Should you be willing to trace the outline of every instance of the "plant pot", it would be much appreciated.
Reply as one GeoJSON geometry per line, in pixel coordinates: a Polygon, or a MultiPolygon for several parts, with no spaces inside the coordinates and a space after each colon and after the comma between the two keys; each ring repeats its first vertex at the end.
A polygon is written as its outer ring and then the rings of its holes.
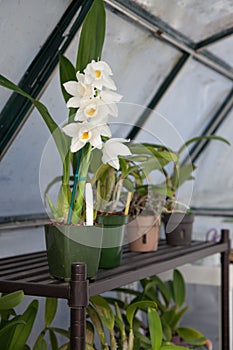
{"type": "Polygon", "coordinates": [[[146,216],[140,215],[133,220],[128,226],[127,228],[129,245],[129,249],[134,252],[143,252],[156,251],[158,248],[159,235],[160,221],[160,216],[150,215],[146,216]]]}
{"type": "Polygon", "coordinates": [[[99,264],[102,240],[103,232],[102,227],[94,226],[57,225],[50,224],[45,226],[45,234],[47,251],[49,270],[52,277],[68,281],[71,276],[71,264],[82,262],[87,264],[87,278],[95,279],[98,269],[99,264]]]}
{"type": "Polygon", "coordinates": [[[125,230],[125,226],[128,221],[128,216],[122,215],[109,215],[105,216],[99,215],[96,220],[98,224],[99,223],[103,225],[103,237],[101,253],[99,267],[107,269],[115,267],[120,265],[122,256],[122,249],[124,238],[125,230]]]}
{"type": "Polygon", "coordinates": [[[192,230],[194,218],[194,214],[190,213],[171,212],[173,213],[169,213],[163,214],[163,219],[165,230],[166,240],[169,245],[177,246],[180,245],[187,245],[191,244],[192,238],[192,230]]]}

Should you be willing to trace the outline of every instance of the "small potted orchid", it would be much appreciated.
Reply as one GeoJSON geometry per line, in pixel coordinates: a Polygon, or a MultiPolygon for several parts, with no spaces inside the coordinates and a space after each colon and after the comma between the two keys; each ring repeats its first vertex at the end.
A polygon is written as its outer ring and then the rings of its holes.
{"type": "Polygon", "coordinates": [[[57,124],[43,104],[29,95],[3,76],[0,76],[0,85],[10,89],[28,98],[40,113],[51,133],[61,158],[63,171],[62,181],[55,206],[47,194],[47,198],[53,218],[52,222],[45,227],[49,269],[52,276],[68,280],[70,276],[70,266],[73,261],[87,262],[87,276],[94,279],[97,272],[100,256],[103,230],[100,225],[95,225],[93,210],[93,192],[89,177],[89,170],[93,154],[96,149],[102,152],[101,161],[118,171],[120,167],[118,156],[124,156],[132,154],[129,149],[124,143],[128,140],[111,138],[111,131],[109,125],[109,116],[118,116],[117,103],[123,97],[116,93],[116,86],[112,78],[112,71],[108,64],[100,59],[105,35],[105,8],[103,0],[95,0],[85,18],[82,28],[78,50],[76,68],[66,57],[61,55],[59,60],[61,89],[69,112],[68,121],[61,129],[57,124]]]}

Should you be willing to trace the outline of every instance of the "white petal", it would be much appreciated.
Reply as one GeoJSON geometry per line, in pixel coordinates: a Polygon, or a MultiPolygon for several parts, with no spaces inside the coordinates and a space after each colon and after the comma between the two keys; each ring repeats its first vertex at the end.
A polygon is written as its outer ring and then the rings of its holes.
{"type": "Polygon", "coordinates": [[[108,125],[104,124],[102,125],[98,128],[100,132],[101,135],[107,137],[111,137],[111,131],[108,125]]]}
{"type": "Polygon", "coordinates": [[[101,149],[102,147],[102,140],[99,133],[95,131],[93,131],[91,140],[90,141],[91,145],[95,148],[101,149]]]}
{"type": "Polygon", "coordinates": [[[80,125],[77,123],[71,123],[69,124],[68,124],[62,128],[62,129],[66,135],[70,136],[71,137],[77,137],[80,129],[80,125]]]}
{"type": "Polygon", "coordinates": [[[63,85],[65,89],[70,95],[75,96],[77,95],[78,89],[78,84],[79,86],[78,82],[74,81],[69,81],[63,84],[63,85]]]}
{"type": "Polygon", "coordinates": [[[80,98],[78,97],[71,97],[67,102],[67,108],[78,108],[80,105],[80,98]]]}
{"type": "Polygon", "coordinates": [[[104,75],[103,82],[104,86],[110,89],[115,90],[117,89],[115,84],[113,80],[107,75],[104,75]]]}
{"type": "Polygon", "coordinates": [[[81,149],[83,146],[84,148],[85,142],[81,142],[79,138],[73,138],[71,144],[70,149],[72,153],[74,153],[81,149]]]}
{"type": "Polygon", "coordinates": [[[101,91],[100,96],[103,101],[107,103],[118,102],[122,99],[123,96],[115,92],[106,90],[102,90],[104,91],[101,91]]]}

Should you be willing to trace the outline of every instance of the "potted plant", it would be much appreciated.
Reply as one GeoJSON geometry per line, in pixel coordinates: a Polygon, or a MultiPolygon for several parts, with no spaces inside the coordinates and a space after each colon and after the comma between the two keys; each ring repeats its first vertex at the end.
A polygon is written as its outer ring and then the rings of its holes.
{"type": "Polygon", "coordinates": [[[173,276],[172,280],[166,281],[161,280],[158,276],[155,275],[140,281],[141,289],[136,291],[129,288],[125,289],[119,288],[118,291],[136,296],[132,299],[132,303],[139,302],[144,300],[149,301],[153,301],[157,304],[159,317],[160,317],[162,330],[162,337],[164,344],[172,344],[182,346],[191,349],[211,349],[211,342],[199,331],[193,328],[180,325],[181,322],[184,315],[188,310],[188,305],[185,304],[185,297],[186,293],[185,282],[183,277],[179,270],[175,269],[173,272],[173,276]]]}
{"type": "MultiPolygon", "coordinates": [[[[96,187],[96,201],[95,206],[96,218],[96,222],[103,225],[103,238],[99,268],[112,268],[120,265],[122,256],[122,248],[124,240],[125,230],[126,225],[128,222],[128,205],[125,199],[127,194],[127,201],[130,202],[131,192],[125,192],[128,190],[124,185],[128,174],[126,162],[121,156],[119,159],[118,169],[114,168],[108,164],[103,164],[99,166],[95,166],[97,162],[93,162],[91,168],[93,175],[91,181],[93,187],[96,187]]],[[[99,152],[95,151],[95,161],[98,160],[98,156],[99,152]]]]}
{"type": "Polygon", "coordinates": [[[131,202],[129,211],[130,217],[130,222],[127,228],[129,247],[131,251],[140,252],[154,251],[157,250],[159,237],[161,214],[167,192],[166,184],[158,185],[152,184],[149,178],[150,174],[154,171],[162,173],[162,166],[164,166],[174,159],[175,155],[171,151],[157,150],[151,149],[144,144],[130,144],[129,147],[132,153],[132,156],[126,158],[133,164],[138,164],[138,166],[134,166],[130,176],[135,188],[131,202]]]}
{"type": "Polygon", "coordinates": [[[161,185],[166,187],[167,194],[162,213],[162,219],[164,223],[167,243],[171,245],[190,245],[192,238],[192,227],[194,219],[194,215],[187,204],[179,202],[177,199],[177,192],[180,186],[189,180],[194,180],[193,172],[196,168],[191,159],[186,163],[182,164],[182,155],[185,150],[187,151],[187,147],[194,142],[198,142],[202,140],[218,140],[224,142],[229,145],[229,142],[225,139],[221,137],[213,135],[204,135],[202,136],[192,138],[187,141],[176,151],[170,149],[162,145],[150,144],[148,143],[143,145],[153,152],[160,150],[160,152],[170,152],[173,156],[169,163],[165,164],[161,164],[162,171],[165,177],[165,181],[161,185]]]}
{"type": "Polygon", "coordinates": [[[40,102],[29,95],[5,77],[0,76],[0,85],[10,89],[29,99],[39,112],[44,120],[54,140],[61,159],[63,172],[62,181],[58,195],[56,205],[47,197],[53,217],[51,224],[45,227],[49,269],[52,276],[66,280],[70,278],[70,267],[72,262],[78,261],[87,263],[87,274],[89,278],[95,278],[99,262],[102,240],[102,228],[98,225],[93,225],[93,198],[91,186],[87,184],[89,167],[93,151],[96,147],[102,151],[102,162],[107,163],[116,168],[118,167],[118,155],[130,154],[129,148],[122,144],[128,140],[111,139],[111,131],[108,123],[109,115],[117,116],[118,112],[116,104],[122,97],[115,92],[116,87],[112,77],[112,72],[108,64],[100,59],[105,35],[105,8],[103,0],[94,0],[92,5],[83,23],[78,49],[76,67],[66,57],[61,55],[59,60],[61,89],[69,111],[68,120],[62,130],[49,113],[48,109],[40,102]],[[84,200],[85,193],[86,204],[84,200]]]}

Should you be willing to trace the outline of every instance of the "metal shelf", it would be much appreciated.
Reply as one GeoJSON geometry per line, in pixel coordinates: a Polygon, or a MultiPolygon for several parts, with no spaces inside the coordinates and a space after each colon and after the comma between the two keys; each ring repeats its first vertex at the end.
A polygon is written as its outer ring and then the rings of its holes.
{"type": "Polygon", "coordinates": [[[49,296],[67,299],[71,309],[71,350],[79,349],[80,350],[85,349],[85,337],[83,337],[83,327],[81,333],[77,336],[77,328],[72,329],[72,325],[76,324],[78,318],[82,325],[85,324],[85,314],[89,296],[97,295],[102,293],[149,276],[163,272],[217,253],[221,254],[222,322],[223,335],[222,333],[223,349],[229,350],[229,238],[229,234],[228,230],[222,230],[222,237],[220,242],[205,242],[195,241],[189,246],[183,246],[173,247],[169,246],[163,241],[159,242],[159,247],[156,252],[144,253],[137,253],[129,252],[125,247],[123,255],[122,264],[118,267],[106,270],[99,270],[95,281],[90,281],[86,279],[85,270],[86,266],[82,263],[76,263],[72,265],[72,275],[70,283],[57,280],[50,277],[48,267],[46,252],[40,252],[11,257],[0,259],[0,292],[8,293],[17,290],[22,289],[26,295],[49,296]]]}

